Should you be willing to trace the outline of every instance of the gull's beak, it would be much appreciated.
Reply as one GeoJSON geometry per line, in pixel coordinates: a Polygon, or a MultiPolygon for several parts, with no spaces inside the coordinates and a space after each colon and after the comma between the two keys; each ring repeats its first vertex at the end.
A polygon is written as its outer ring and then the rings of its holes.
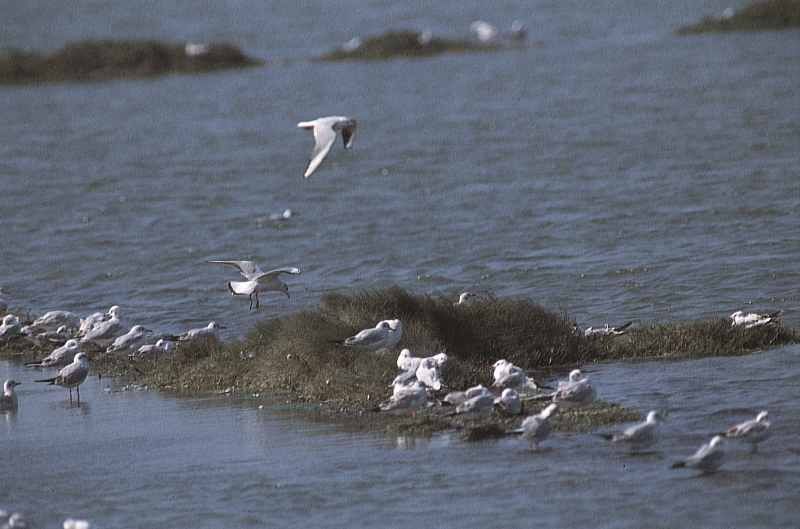
{"type": "Polygon", "coordinates": [[[291,299],[290,298],[290,296],[288,292],[285,292],[287,296],[287,298],[291,299]]]}
{"type": "Polygon", "coordinates": [[[15,387],[20,385],[22,384],[18,382],[14,382],[13,387],[15,387]]]}

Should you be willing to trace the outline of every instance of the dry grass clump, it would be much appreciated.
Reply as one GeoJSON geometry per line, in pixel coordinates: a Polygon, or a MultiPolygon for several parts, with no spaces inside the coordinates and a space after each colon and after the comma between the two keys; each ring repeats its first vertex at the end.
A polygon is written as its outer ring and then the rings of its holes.
{"type": "Polygon", "coordinates": [[[0,59],[0,84],[31,84],[72,81],[100,81],[123,77],[151,77],[173,73],[201,73],[224,69],[250,67],[260,65],[261,61],[246,56],[238,47],[225,43],[189,46],[176,43],[162,43],[150,40],[137,41],[87,40],[68,44],[51,55],[44,56],[37,53],[12,50],[0,59]]]}
{"type": "Polygon", "coordinates": [[[800,27],[800,0],[767,0],[760,2],[753,3],[738,11],[726,11],[711,17],[706,18],[696,24],[683,27],[678,31],[678,35],[693,35],[714,32],[777,30],[800,27]]]}
{"type": "Polygon", "coordinates": [[[495,51],[504,48],[498,43],[480,43],[465,39],[452,40],[437,37],[423,38],[419,32],[401,30],[399,31],[392,31],[379,36],[365,38],[358,46],[351,49],[341,48],[332,51],[317,59],[323,61],[364,60],[384,60],[400,56],[413,58],[426,57],[447,53],[461,53],[481,51],[495,51]]]}

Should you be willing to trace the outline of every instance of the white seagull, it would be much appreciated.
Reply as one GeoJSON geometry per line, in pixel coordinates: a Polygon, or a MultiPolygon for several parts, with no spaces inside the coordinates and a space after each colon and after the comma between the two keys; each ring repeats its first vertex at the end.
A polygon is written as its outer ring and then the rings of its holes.
{"type": "Polygon", "coordinates": [[[3,319],[2,325],[0,325],[0,340],[9,340],[18,336],[20,336],[22,327],[18,318],[14,315],[8,314],[3,319]]]}
{"type": "Polygon", "coordinates": [[[391,351],[397,344],[402,336],[402,322],[396,320],[384,320],[380,322],[373,328],[363,330],[341,342],[336,342],[345,346],[374,351],[391,351]]]}
{"type": "Polygon", "coordinates": [[[439,360],[433,357],[429,357],[423,359],[420,363],[415,373],[417,380],[423,383],[426,387],[431,388],[434,392],[439,390],[444,386],[442,376],[439,369],[440,365],[439,360]]]}
{"type": "Polygon", "coordinates": [[[478,38],[481,42],[488,43],[496,40],[500,33],[495,27],[488,23],[483,21],[475,21],[470,25],[470,29],[478,38]]]}
{"type": "Polygon", "coordinates": [[[89,370],[89,364],[87,355],[82,352],[75,355],[73,362],[62,369],[56,377],[48,379],[38,380],[34,382],[44,382],[50,385],[57,385],[70,390],[70,403],[72,403],[72,395],[71,388],[76,388],[78,405],[80,401],[79,385],[82,384],[87,377],[89,370]]]}
{"type": "Polygon", "coordinates": [[[476,294],[468,292],[464,292],[460,294],[458,301],[454,303],[454,306],[462,305],[467,304],[470,299],[476,296],[476,294]]]}
{"type": "Polygon", "coordinates": [[[153,332],[141,325],[136,325],[130,329],[127,333],[117,337],[113,343],[106,349],[106,353],[121,356],[125,356],[135,351],[140,347],[147,344],[149,339],[147,333],[153,332]]]}
{"type": "Polygon", "coordinates": [[[106,313],[98,312],[89,316],[81,321],[81,324],[77,336],[84,336],[93,329],[95,325],[110,318],[106,313]]]}
{"type": "Polygon", "coordinates": [[[752,453],[757,452],[757,444],[765,440],[773,434],[769,429],[771,424],[768,420],[768,411],[761,411],[755,419],[746,421],[731,428],[721,435],[727,438],[750,444],[752,453]]]}
{"type": "Polygon", "coordinates": [[[258,293],[272,291],[282,292],[289,298],[289,288],[287,284],[278,278],[282,274],[300,274],[300,270],[296,268],[283,268],[270,271],[265,273],[253,262],[249,261],[218,261],[208,261],[211,263],[217,263],[231,265],[249,280],[241,282],[230,281],[227,283],[228,289],[232,295],[246,295],[250,296],[250,311],[252,308],[252,296],[255,295],[256,303],[256,311],[259,307],[258,293]]]}
{"type": "Polygon", "coordinates": [[[386,401],[378,405],[381,411],[388,412],[399,415],[410,415],[414,418],[417,411],[437,404],[432,400],[425,387],[419,380],[409,386],[404,386],[399,389],[396,387],[393,395],[386,401]]]}
{"type": "Polygon", "coordinates": [[[549,405],[536,415],[530,416],[523,420],[521,430],[522,438],[526,440],[530,443],[530,450],[533,451],[533,445],[536,444],[536,450],[539,451],[539,444],[549,437],[553,429],[553,421],[552,416],[557,409],[557,404],[554,403],[549,405]]]}
{"type": "Polygon", "coordinates": [[[718,469],[724,461],[725,453],[722,448],[722,438],[719,436],[714,436],[711,440],[704,444],[691,456],[682,461],[674,463],[671,468],[690,468],[700,470],[705,473],[711,473],[718,469]]]}
{"type": "Polygon", "coordinates": [[[553,393],[553,402],[565,408],[573,408],[585,405],[595,400],[596,396],[596,391],[590,384],[588,377],[582,378],[580,370],[576,369],[570,373],[569,382],[559,382],[557,390],[553,393]]]}
{"type": "Polygon", "coordinates": [[[110,319],[96,323],[91,330],[80,339],[82,345],[89,343],[102,348],[106,348],[111,345],[115,341],[117,337],[125,333],[123,317],[120,307],[115,305],[109,311],[105,316],[110,316],[110,319]]]}
{"type": "Polygon", "coordinates": [[[30,325],[22,328],[21,333],[25,339],[33,343],[39,348],[43,348],[47,346],[63,346],[70,338],[70,334],[66,326],[63,325],[55,331],[43,331],[41,327],[30,325]]]}
{"type": "Polygon", "coordinates": [[[603,327],[589,327],[583,331],[583,335],[587,337],[604,336],[615,337],[623,335],[628,327],[633,324],[633,320],[617,327],[611,327],[608,323],[603,327]]]}
{"type": "Polygon", "coordinates": [[[647,416],[645,421],[634,425],[617,434],[603,436],[607,439],[621,446],[625,446],[629,451],[638,451],[647,449],[656,442],[658,435],[658,422],[663,420],[663,416],[656,411],[650,411],[647,416]]]}
{"type": "Polygon", "coordinates": [[[68,311],[52,311],[45,314],[34,321],[32,326],[44,328],[47,331],[56,331],[60,326],[65,326],[69,329],[76,329],[81,327],[81,319],[74,314],[68,311]]]}
{"type": "Polygon", "coordinates": [[[312,152],[308,166],[303,177],[308,177],[317,169],[331,149],[336,139],[336,131],[341,131],[345,150],[352,145],[356,128],[356,121],[346,117],[340,116],[332,116],[330,117],[325,117],[310,121],[298,123],[297,127],[307,130],[313,130],[315,141],[315,146],[312,152]]]}
{"type": "Polygon", "coordinates": [[[40,367],[54,367],[66,365],[72,363],[76,354],[82,352],[82,348],[80,342],[76,339],[70,339],[62,346],[52,351],[49,356],[44,359],[39,363],[31,363],[25,365],[40,367]]]}
{"type": "MultiPolygon", "coordinates": [[[[416,378],[416,372],[422,362],[426,358],[414,357],[411,353],[409,349],[403,349],[398,357],[397,364],[399,368],[405,371],[396,377],[390,386],[403,385],[416,378]]],[[[436,362],[440,368],[447,362],[448,358],[445,353],[440,353],[429,358],[436,362]]]]}
{"type": "Polygon", "coordinates": [[[4,382],[4,394],[0,396],[0,411],[16,411],[18,406],[18,398],[13,388],[21,384],[13,380],[9,379],[4,382]]]}
{"type": "Polygon", "coordinates": [[[154,345],[152,344],[143,345],[136,351],[128,355],[129,360],[135,360],[156,358],[171,353],[174,346],[173,342],[163,339],[159,339],[154,345]]]}
{"type": "Polygon", "coordinates": [[[494,405],[494,395],[486,387],[479,386],[471,390],[477,390],[475,395],[457,405],[454,413],[469,415],[475,417],[482,415],[491,411],[494,405]]]}
{"type": "Polygon", "coordinates": [[[747,329],[772,323],[777,323],[779,316],[784,313],[782,310],[769,314],[763,314],[751,313],[745,314],[741,311],[737,311],[730,315],[729,318],[732,322],[732,326],[742,326],[747,329]]]}
{"type": "Polygon", "coordinates": [[[511,388],[523,393],[527,391],[535,392],[539,388],[533,380],[525,375],[521,368],[503,359],[496,361],[492,366],[494,372],[493,374],[495,381],[492,386],[498,388],[511,388]]]}
{"type": "Polygon", "coordinates": [[[501,396],[494,399],[494,406],[502,413],[512,415],[516,415],[522,411],[522,403],[518,393],[515,389],[507,388],[502,391],[501,396]]]}
{"type": "Polygon", "coordinates": [[[219,339],[219,330],[227,328],[212,321],[205,327],[192,329],[180,335],[179,341],[191,341],[206,338],[214,338],[219,339]]]}

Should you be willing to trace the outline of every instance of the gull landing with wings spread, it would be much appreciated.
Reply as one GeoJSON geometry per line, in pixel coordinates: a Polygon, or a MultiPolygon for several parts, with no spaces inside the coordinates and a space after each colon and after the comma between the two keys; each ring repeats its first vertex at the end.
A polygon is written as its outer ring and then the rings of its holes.
{"type": "Polygon", "coordinates": [[[265,272],[261,271],[255,263],[250,261],[208,261],[212,263],[229,264],[238,270],[241,274],[247,278],[247,281],[230,281],[227,283],[228,289],[233,296],[244,295],[250,296],[250,311],[253,307],[252,296],[255,295],[256,303],[256,311],[259,307],[258,293],[270,291],[283,292],[289,298],[289,289],[287,284],[277,277],[282,274],[299,274],[300,270],[296,268],[283,268],[265,272]]]}

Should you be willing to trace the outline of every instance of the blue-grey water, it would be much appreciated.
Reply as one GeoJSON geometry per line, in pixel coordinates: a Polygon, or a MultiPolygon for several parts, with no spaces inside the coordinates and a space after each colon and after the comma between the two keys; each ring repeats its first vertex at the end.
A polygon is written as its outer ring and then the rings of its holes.
{"type": "MultiPolygon", "coordinates": [[[[675,29],[730,6],[710,1],[624,2],[423,2],[204,2],[130,1],[56,2],[10,0],[0,4],[0,48],[47,52],[81,38],[147,38],[183,42],[229,41],[267,62],[265,67],[206,75],[0,88],[0,285],[10,305],[36,314],[59,308],[85,315],[119,304],[129,320],[161,332],[177,332],[215,320],[227,327],[223,338],[241,337],[258,321],[313,306],[324,292],[350,292],[393,284],[418,292],[456,295],[464,289],[534,299],[550,309],[563,310],[583,326],[637,320],[644,324],[725,316],[736,310],[785,310],[783,325],[797,326],[800,242],[800,49],[797,30],[679,38],[675,29]],[[356,37],[407,27],[453,38],[466,36],[470,22],[483,19],[507,29],[515,18],[529,27],[527,47],[502,52],[365,63],[322,64],[308,61],[356,37]],[[258,314],[225,289],[236,271],[205,262],[212,259],[251,259],[268,268],[297,266],[303,274],[288,279],[292,298],[264,293],[258,314]],[[314,176],[302,178],[313,139],[295,123],[326,115],[348,115],[359,122],[355,142],[346,152],[339,141],[314,176]],[[297,216],[279,226],[257,219],[290,207],[297,216]]],[[[797,411],[798,354],[790,348],[741,358],[588,368],[603,399],[642,408],[669,407],[671,428],[654,457],[627,458],[589,436],[557,436],[543,456],[530,455],[515,439],[466,446],[447,438],[401,443],[344,432],[275,410],[258,399],[185,399],[153,392],[111,391],[115,381],[91,379],[83,387],[81,408],[69,407],[67,391],[31,383],[40,374],[3,362],[0,378],[19,377],[20,412],[5,422],[0,507],[26,513],[39,527],[56,527],[67,515],[86,517],[99,527],[146,526],[382,525],[529,525],[532,521],[601,526],[793,525],[797,518],[797,411]],[[712,432],[755,414],[769,408],[777,433],[755,457],[738,448],[719,480],[667,469],[672,459],[689,453],[712,432]]]]}

